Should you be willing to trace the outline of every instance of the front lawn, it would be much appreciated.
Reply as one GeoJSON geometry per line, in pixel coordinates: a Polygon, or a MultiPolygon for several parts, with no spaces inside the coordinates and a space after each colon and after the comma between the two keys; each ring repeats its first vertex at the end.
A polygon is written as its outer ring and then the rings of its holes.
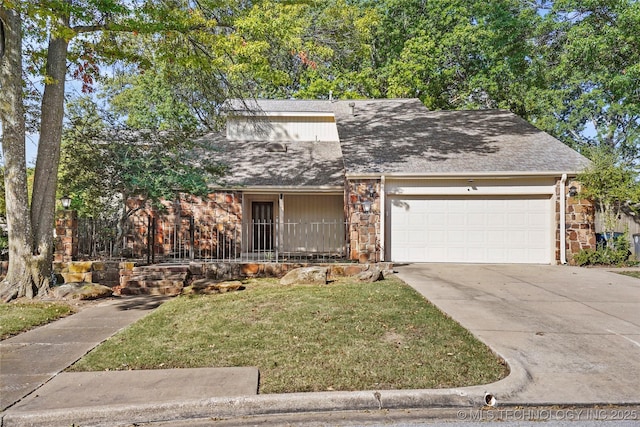
{"type": "Polygon", "coordinates": [[[640,271],[617,271],[618,274],[620,274],[636,278],[640,279],[640,271]]]}
{"type": "Polygon", "coordinates": [[[36,301],[21,300],[8,303],[0,303],[0,339],[4,339],[36,327],[53,321],[73,313],[73,309],[67,304],[63,303],[44,302],[36,301]]]}
{"type": "Polygon", "coordinates": [[[396,278],[369,284],[340,281],[324,286],[282,286],[272,279],[250,280],[243,291],[209,296],[182,296],[165,303],[148,316],[107,341],[78,362],[69,370],[78,371],[209,367],[257,366],[261,373],[260,393],[274,393],[341,390],[441,388],[493,382],[505,376],[508,370],[495,355],[458,324],[445,316],[412,289],[396,278]]]}

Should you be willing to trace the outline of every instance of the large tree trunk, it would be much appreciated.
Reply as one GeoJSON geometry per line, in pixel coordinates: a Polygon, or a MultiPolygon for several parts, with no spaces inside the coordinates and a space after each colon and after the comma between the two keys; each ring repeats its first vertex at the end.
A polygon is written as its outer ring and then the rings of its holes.
{"type": "MultiPolygon", "coordinates": [[[[47,53],[46,73],[47,77],[41,107],[41,123],[31,208],[31,218],[34,240],[34,261],[38,267],[33,271],[38,273],[33,278],[40,294],[47,293],[49,286],[54,250],[53,230],[55,217],[57,180],[64,112],[64,98],[68,41],[64,39],[52,36],[49,42],[47,53]]],[[[69,27],[69,16],[60,17],[57,24],[63,27],[69,27]]]]}
{"type": "MultiPolygon", "coordinates": [[[[46,70],[47,75],[41,109],[41,125],[31,210],[29,210],[26,180],[25,137],[25,124],[22,94],[22,54],[21,50],[22,36],[20,15],[16,11],[0,6],[0,15],[3,24],[2,35],[0,87],[3,93],[2,102],[3,150],[5,158],[5,178],[7,221],[9,236],[9,268],[7,276],[0,287],[0,298],[5,301],[18,297],[43,296],[48,292],[54,251],[53,234],[57,177],[64,111],[64,94],[68,41],[52,35],[48,46],[46,70]]],[[[69,20],[68,14],[58,18],[56,25],[68,28],[69,20]]]]}
{"type": "Polygon", "coordinates": [[[0,299],[7,300],[23,296],[32,297],[39,292],[32,281],[32,255],[33,239],[29,212],[25,150],[25,120],[22,93],[22,43],[21,18],[18,12],[0,6],[0,21],[2,27],[0,33],[0,86],[2,93],[0,100],[0,119],[2,123],[2,146],[5,165],[5,189],[8,235],[9,239],[9,266],[8,273],[0,288],[0,299]]]}

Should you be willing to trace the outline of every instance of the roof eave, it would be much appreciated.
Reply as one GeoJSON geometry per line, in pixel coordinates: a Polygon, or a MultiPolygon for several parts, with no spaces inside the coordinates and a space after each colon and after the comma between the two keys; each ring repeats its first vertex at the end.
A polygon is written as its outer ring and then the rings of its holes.
{"type": "Polygon", "coordinates": [[[378,173],[345,173],[346,179],[368,179],[379,178],[384,175],[387,178],[418,179],[444,179],[461,178],[465,179],[473,177],[494,177],[499,178],[522,177],[558,177],[566,174],[569,176],[576,176],[581,171],[571,170],[566,170],[562,171],[498,171],[476,172],[457,172],[411,173],[386,173],[382,172],[378,173]]]}
{"type": "Polygon", "coordinates": [[[343,186],[319,185],[321,186],[210,186],[210,189],[214,191],[239,191],[249,193],[307,193],[311,192],[320,193],[341,193],[345,190],[343,186]]]}

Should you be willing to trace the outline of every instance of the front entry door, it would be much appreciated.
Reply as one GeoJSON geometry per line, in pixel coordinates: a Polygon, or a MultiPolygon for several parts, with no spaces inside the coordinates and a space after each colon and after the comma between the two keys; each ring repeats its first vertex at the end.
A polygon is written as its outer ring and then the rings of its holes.
{"type": "Polygon", "coordinates": [[[252,202],[253,237],[253,251],[269,251],[273,250],[273,202],[252,202]]]}

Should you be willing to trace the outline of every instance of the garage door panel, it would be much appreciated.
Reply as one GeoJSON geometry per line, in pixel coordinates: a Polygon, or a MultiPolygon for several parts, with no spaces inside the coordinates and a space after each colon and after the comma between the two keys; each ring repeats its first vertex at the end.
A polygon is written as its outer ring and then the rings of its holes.
{"type": "Polygon", "coordinates": [[[484,231],[480,230],[470,230],[467,235],[468,242],[470,246],[476,247],[480,247],[482,246],[485,240],[485,235],[484,231]]]}
{"type": "Polygon", "coordinates": [[[551,203],[549,197],[465,197],[392,197],[390,199],[390,232],[391,260],[398,262],[468,262],[491,263],[550,263],[551,252],[551,203]]]}

